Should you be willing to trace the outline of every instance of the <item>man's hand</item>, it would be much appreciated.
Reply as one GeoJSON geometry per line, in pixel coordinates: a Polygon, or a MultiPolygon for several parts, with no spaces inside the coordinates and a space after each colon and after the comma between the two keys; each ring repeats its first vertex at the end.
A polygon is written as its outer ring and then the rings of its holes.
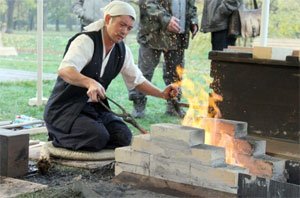
{"type": "Polygon", "coordinates": [[[198,31],[198,25],[196,24],[192,24],[191,27],[192,37],[191,38],[193,39],[197,33],[198,31]]]}
{"type": "Polygon", "coordinates": [[[105,99],[106,97],[106,93],[104,87],[99,83],[94,80],[90,80],[92,81],[89,84],[89,85],[88,89],[87,94],[93,103],[94,102],[98,102],[98,97],[102,98],[100,99],[105,99]]]}
{"type": "Polygon", "coordinates": [[[171,84],[167,86],[163,91],[163,98],[165,99],[169,99],[173,98],[177,96],[179,92],[179,90],[178,86],[174,84],[171,84]]]}
{"type": "Polygon", "coordinates": [[[167,30],[174,33],[178,33],[180,32],[179,19],[173,16],[172,16],[170,21],[167,27],[167,30]]]}

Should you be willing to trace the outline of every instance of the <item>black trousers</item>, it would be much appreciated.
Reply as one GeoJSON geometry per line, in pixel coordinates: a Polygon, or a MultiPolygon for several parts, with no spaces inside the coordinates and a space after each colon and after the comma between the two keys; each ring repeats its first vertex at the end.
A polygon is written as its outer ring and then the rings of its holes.
{"type": "Polygon", "coordinates": [[[222,51],[223,49],[228,47],[230,44],[230,46],[234,46],[236,41],[236,37],[232,36],[228,36],[228,31],[227,29],[211,33],[211,38],[212,50],[218,50],[222,51]]]}
{"type": "Polygon", "coordinates": [[[87,103],[82,111],[79,115],[75,120],[73,124],[69,133],[65,133],[46,123],[47,128],[49,133],[49,139],[52,140],[54,146],[59,147],[75,150],[98,151],[104,148],[114,148],[124,146],[128,146],[131,142],[132,134],[130,130],[124,122],[120,118],[109,112],[101,111],[96,103],[87,103]]]}

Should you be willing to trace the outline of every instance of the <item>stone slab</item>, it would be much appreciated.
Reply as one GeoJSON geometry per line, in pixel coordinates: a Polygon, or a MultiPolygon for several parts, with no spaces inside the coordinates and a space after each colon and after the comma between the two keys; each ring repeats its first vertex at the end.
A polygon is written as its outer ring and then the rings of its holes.
{"type": "Polygon", "coordinates": [[[151,125],[151,131],[150,129],[151,138],[155,138],[166,137],[172,139],[178,140],[186,143],[190,146],[192,146],[204,143],[204,130],[199,128],[192,127],[179,125],[167,123],[162,123],[160,124],[155,124],[151,125]]]}
{"type": "Polygon", "coordinates": [[[238,138],[244,137],[247,135],[247,131],[248,123],[239,121],[222,119],[210,118],[203,118],[201,121],[201,127],[207,131],[208,131],[213,135],[217,133],[222,133],[227,134],[231,137],[238,138]]]}
{"type": "Polygon", "coordinates": [[[200,144],[200,145],[193,146],[191,150],[192,152],[192,158],[196,161],[203,165],[215,167],[225,164],[225,149],[222,147],[211,146],[211,145],[200,144]]]}
{"type": "Polygon", "coordinates": [[[262,155],[253,157],[246,155],[239,154],[235,157],[237,157],[238,162],[248,169],[251,174],[262,177],[275,180],[276,181],[286,182],[287,178],[286,179],[285,166],[285,162],[286,160],[269,156],[267,155],[262,155]]]}
{"type": "Polygon", "coordinates": [[[150,171],[149,167],[144,166],[140,166],[129,164],[124,163],[116,162],[115,167],[115,175],[118,175],[123,172],[127,172],[143,175],[148,176],[150,175],[150,171]]]}
{"type": "Polygon", "coordinates": [[[125,147],[120,147],[115,149],[115,161],[118,162],[135,165],[144,167],[149,168],[150,164],[150,154],[142,152],[135,151],[129,146],[125,147]]]}
{"type": "Polygon", "coordinates": [[[176,182],[181,183],[190,184],[190,165],[191,163],[187,161],[178,160],[174,159],[161,157],[159,156],[151,155],[150,158],[150,176],[157,178],[176,182]]]}
{"type": "Polygon", "coordinates": [[[0,177],[0,197],[3,198],[14,197],[27,193],[34,192],[48,187],[45,185],[35,183],[17,179],[6,177],[0,177]]]}
{"type": "Polygon", "coordinates": [[[263,155],[266,154],[266,141],[264,140],[259,139],[251,137],[245,136],[247,137],[244,137],[237,139],[234,140],[234,151],[240,154],[243,154],[253,156],[263,155]]]}
{"type": "Polygon", "coordinates": [[[133,137],[132,144],[132,149],[136,151],[148,153],[154,155],[166,157],[171,158],[182,159],[186,159],[190,157],[191,155],[191,150],[189,146],[183,142],[172,139],[169,139],[165,137],[162,137],[153,139],[150,135],[151,134],[148,134],[144,135],[138,135],[133,137]]]}
{"type": "Polygon", "coordinates": [[[204,166],[200,164],[196,163],[191,163],[191,184],[195,186],[201,186],[203,187],[221,191],[230,193],[237,194],[238,184],[238,174],[241,173],[247,173],[249,172],[245,169],[241,167],[230,165],[224,165],[224,167],[219,167],[215,168],[207,166],[204,166]]]}

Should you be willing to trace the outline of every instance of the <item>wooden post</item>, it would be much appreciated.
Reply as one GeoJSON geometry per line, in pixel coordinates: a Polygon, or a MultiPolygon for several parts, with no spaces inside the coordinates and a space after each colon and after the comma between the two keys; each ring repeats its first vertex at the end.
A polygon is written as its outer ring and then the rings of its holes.
{"type": "Polygon", "coordinates": [[[37,77],[37,93],[36,98],[33,98],[29,100],[29,105],[32,106],[40,106],[46,103],[48,99],[44,98],[43,97],[43,75],[42,77],[43,71],[43,0],[37,0],[37,62],[38,66],[37,77]]]}

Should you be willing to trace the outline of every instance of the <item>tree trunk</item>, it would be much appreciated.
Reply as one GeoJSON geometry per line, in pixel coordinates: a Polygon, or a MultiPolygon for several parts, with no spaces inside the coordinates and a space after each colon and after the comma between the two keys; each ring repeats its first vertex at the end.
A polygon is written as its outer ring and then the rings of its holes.
{"type": "Polygon", "coordinates": [[[55,29],[56,31],[60,31],[60,26],[59,28],[60,23],[59,19],[56,19],[55,23],[56,27],[55,25],[56,28],[55,29]]]}
{"type": "Polygon", "coordinates": [[[46,31],[47,30],[48,18],[48,2],[46,1],[44,1],[44,6],[43,11],[44,9],[43,18],[43,30],[46,31]]]}
{"type": "Polygon", "coordinates": [[[66,26],[69,30],[69,31],[73,31],[73,21],[71,16],[69,16],[67,17],[66,26]]]}
{"type": "Polygon", "coordinates": [[[35,22],[34,24],[34,19],[35,13],[34,15],[35,10],[30,10],[28,16],[28,30],[31,31],[33,30],[35,26],[34,27],[35,22]]]}
{"type": "Polygon", "coordinates": [[[8,33],[12,33],[13,31],[13,14],[14,10],[15,0],[6,0],[8,8],[7,9],[7,28],[5,32],[8,33]]]}

